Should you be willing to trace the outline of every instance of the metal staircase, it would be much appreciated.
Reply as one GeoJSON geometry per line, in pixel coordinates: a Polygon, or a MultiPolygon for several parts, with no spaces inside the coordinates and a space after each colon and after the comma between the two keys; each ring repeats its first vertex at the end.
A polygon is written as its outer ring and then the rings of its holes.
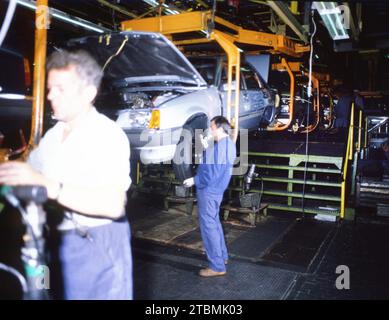
{"type": "MultiPolygon", "coordinates": [[[[248,152],[249,161],[250,165],[254,163],[260,176],[256,178],[250,191],[263,193],[261,201],[269,203],[269,209],[297,212],[303,212],[302,201],[304,196],[304,212],[313,214],[340,215],[341,199],[342,171],[343,157],[329,156],[308,156],[307,166],[305,166],[305,155],[294,153],[287,154],[259,152],[248,152]],[[306,178],[304,181],[304,173],[306,170],[306,178]],[[303,186],[305,182],[305,192],[303,192],[303,186]]],[[[233,192],[242,192],[243,184],[241,177],[234,177],[229,190],[233,192]]]]}
{"type": "MultiPolygon", "coordinates": [[[[347,197],[349,192],[353,193],[355,178],[356,159],[358,158],[361,144],[361,112],[359,112],[359,121],[358,130],[354,130],[354,106],[352,106],[349,129],[345,132],[346,136],[332,142],[324,141],[308,142],[308,154],[306,155],[306,142],[290,141],[258,141],[258,143],[251,143],[247,153],[249,165],[254,164],[257,168],[256,172],[260,175],[251,186],[250,192],[262,192],[262,202],[269,202],[269,209],[314,214],[321,214],[345,218],[347,197]],[[353,161],[353,171],[348,170],[353,161]]],[[[230,197],[234,197],[238,193],[243,193],[244,183],[241,176],[234,176],[229,188],[230,197]]]]}

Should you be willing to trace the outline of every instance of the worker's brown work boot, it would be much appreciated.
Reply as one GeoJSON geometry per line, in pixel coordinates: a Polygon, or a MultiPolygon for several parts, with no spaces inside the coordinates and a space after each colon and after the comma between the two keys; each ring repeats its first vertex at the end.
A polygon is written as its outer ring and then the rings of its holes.
{"type": "Polygon", "coordinates": [[[208,277],[221,276],[226,274],[226,271],[222,271],[222,272],[215,271],[209,268],[205,268],[200,270],[199,275],[203,277],[208,277]]]}

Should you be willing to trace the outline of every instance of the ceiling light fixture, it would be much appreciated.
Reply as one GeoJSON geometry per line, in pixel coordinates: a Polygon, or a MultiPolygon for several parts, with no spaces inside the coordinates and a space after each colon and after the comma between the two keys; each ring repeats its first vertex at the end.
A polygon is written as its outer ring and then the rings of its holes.
{"type": "MultiPolygon", "coordinates": [[[[179,12],[175,10],[169,9],[169,6],[164,3],[161,5],[164,7],[164,11],[170,14],[179,14],[179,12]]],[[[151,6],[154,7],[156,7],[160,5],[157,1],[153,0],[142,0],[151,6]]]]}
{"type": "MultiPolygon", "coordinates": [[[[56,9],[50,8],[49,12],[51,16],[59,20],[61,20],[81,27],[90,30],[100,33],[109,32],[112,30],[102,27],[101,27],[93,23],[83,19],[76,17],[74,17],[61,11],[56,9]]],[[[17,0],[17,3],[23,6],[33,10],[35,11],[37,6],[36,5],[36,1],[28,0],[17,0]]]]}
{"type": "Polygon", "coordinates": [[[339,5],[335,2],[321,2],[315,1],[312,5],[312,9],[316,9],[320,15],[330,35],[333,40],[342,40],[349,39],[349,35],[346,29],[349,29],[348,22],[350,17],[348,16],[350,13],[345,6],[339,5]],[[345,8],[344,12],[340,11],[345,8]]]}

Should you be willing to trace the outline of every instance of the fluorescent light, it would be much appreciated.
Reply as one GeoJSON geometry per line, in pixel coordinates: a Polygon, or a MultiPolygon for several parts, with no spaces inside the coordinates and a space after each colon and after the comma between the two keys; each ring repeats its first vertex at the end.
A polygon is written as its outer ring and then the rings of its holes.
{"type": "Polygon", "coordinates": [[[152,0],[144,0],[144,2],[145,2],[153,6],[154,6],[154,7],[159,5],[156,1],[152,0]]]}
{"type": "MultiPolygon", "coordinates": [[[[179,14],[179,12],[175,10],[169,9],[169,6],[167,4],[163,3],[162,6],[164,7],[164,11],[170,14],[179,14]]],[[[159,3],[157,1],[153,0],[142,0],[153,7],[155,7],[159,6],[159,3]]]]}
{"type": "Polygon", "coordinates": [[[336,25],[340,27],[336,29],[340,30],[342,33],[341,37],[342,36],[346,36],[347,39],[348,37],[348,35],[345,28],[344,28],[340,19],[340,17],[341,13],[335,15],[336,19],[336,25]]]}
{"type": "Polygon", "coordinates": [[[173,15],[173,14],[177,14],[180,12],[173,10],[169,9],[165,9],[165,11],[173,15]]]}
{"type": "MultiPolygon", "coordinates": [[[[330,35],[333,40],[340,40],[349,39],[348,33],[346,29],[343,25],[341,21],[342,15],[339,5],[335,2],[321,2],[315,1],[312,6],[313,9],[317,9],[330,35]]],[[[343,14],[347,14],[346,12],[343,14]]]]}
{"type": "MultiPolygon", "coordinates": [[[[74,18],[67,14],[61,11],[56,9],[50,8],[49,11],[50,16],[51,16],[60,20],[88,29],[99,33],[110,32],[111,30],[101,27],[100,27],[93,23],[83,19],[76,17],[74,17],[74,18]]],[[[36,1],[28,0],[17,0],[17,3],[23,6],[33,10],[35,11],[37,6],[36,5],[36,1]]]]}
{"type": "Polygon", "coordinates": [[[99,33],[104,33],[104,30],[95,27],[80,21],[72,19],[62,15],[55,13],[53,13],[52,16],[61,20],[83,27],[86,29],[91,29],[89,30],[95,31],[99,33]]]}
{"type": "Polygon", "coordinates": [[[21,5],[31,9],[34,10],[36,9],[36,5],[30,2],[19,0],[17,0],[17,3],[21,5]]]}
{"type": "Polygon", "coordinates": [[[25,95],[17,94],[9,94],[3,93],[5,94],[0,94],[0,98],[14,100],[23,100],[27,98],[25,95]]]}

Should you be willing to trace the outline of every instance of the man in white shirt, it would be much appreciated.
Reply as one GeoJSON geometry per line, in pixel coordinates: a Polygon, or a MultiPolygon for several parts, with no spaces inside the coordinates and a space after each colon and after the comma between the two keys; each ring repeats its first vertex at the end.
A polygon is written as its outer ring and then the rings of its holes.
{"type": "Polygon", "coordinates": [[[130,149],[128,139],[120,127],[105,116],[97,112],[93,105],[103,74],[102,69],[92,57],[84,51],[71,52],[60,50],[52,54],[48,60],[48,99],[58,123],[45,134],[37,148],[31,153],[27,163],[17,162],[10,162],[0,165],[0,184],[11,185],[42,185],[46,188],[50,199],[58,202],[64,211],[64,220],[59,224],[60,242],[58,253],[62,274],[63,298],[68,299],[132,299],[132,263],[129,225],[125,215],[126,193],[131,183],[130,176],[130,149]]]}

